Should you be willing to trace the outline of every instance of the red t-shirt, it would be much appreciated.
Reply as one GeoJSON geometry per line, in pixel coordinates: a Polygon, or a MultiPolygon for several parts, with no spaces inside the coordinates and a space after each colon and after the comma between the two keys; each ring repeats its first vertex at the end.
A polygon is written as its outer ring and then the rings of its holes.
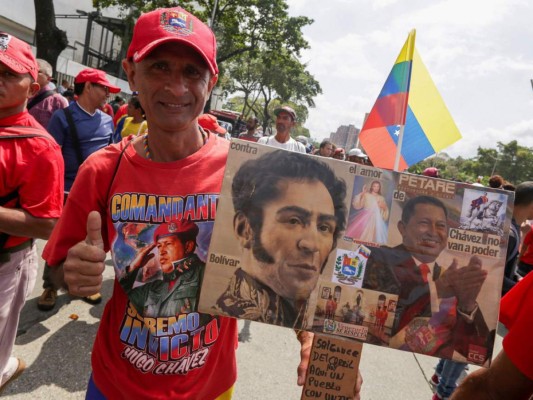
{"type": "Polygon", "coordinates": [[[116,127],[119,121],[122,116],[127,115],[128,105],[127,103],[119,107],[113,118],[113,122],[115,126],[116,127]]]}
{"type": "MultiPolygon", "coordinates": [[[[229,146],[229,142],[210,134],[207,144],[191,156],[175,162],[165,163],[152,162],[138,155],[132,145],[126,149],[110,188],[110,181],[120,153],[128,139],[99,151],[90,156],[80,170],[70,193],[64,212],[45,249],[43,255],[50,265],[57,265],[66,258],[67,249],[86,237],[86,217],[91,210],[101,211],[105,223],[102,231],[106,250],[111,248],[116,276],[122,283],[128,267],[141,250],[154,243],[154,232],[162,222],[188,218],[198,226],[196,257],[205,262],[215,216],[229,146]]],[[[108,399],[144,398],[157,399],[214,399],[232,387],[236,378],[235,350],[237,343],[237,327],[235,319],[214,316],[181,310],[171,315],[146,316],[145,311],[136,309],[133,296],[128,297],[119,280],[115,279],[113,294],[105,308],[96,337],[92,354],[93,379],[96,385],[108,399]]],[[[160,291],[163,297],[168,292],[160,291]]]]}
{"type": "Polygon", "coordinates": [[[503,341],[503,347],[507,355],[519,370],[530,379],[533,379],[533,342],[531,339],[531,334],[533,326],[533,274],[530,273],[512,288],[502,299],[500,307],[500,313],[499,320],[506,326],[509,331],[503,341]]]}
{"type": "Polygon", "coordinates": [[[523,246],[527,246],[527,248],[520,260],[522,262],[529,265],[533,265],[533,229],[526,234],[526,235],[523,242],[523,246]]]}
{"type": "MultiPolygon", "coordinates": [[[[37,128],[44,137],[40,137],[16,139],[0,139],[0,197],[5,196],[14,191],[18,190],[18,198],[3,205],[9,208],[22,208],[35,218],[60,218],[63,202],[64,164],[60,148],[55,141],[27,111],[0,119],[0,126],[25,126],[37,128]]],[[[4,247],[9,248],[22,243],[29,238],[23,237],[10,236],[4,247]]]]}

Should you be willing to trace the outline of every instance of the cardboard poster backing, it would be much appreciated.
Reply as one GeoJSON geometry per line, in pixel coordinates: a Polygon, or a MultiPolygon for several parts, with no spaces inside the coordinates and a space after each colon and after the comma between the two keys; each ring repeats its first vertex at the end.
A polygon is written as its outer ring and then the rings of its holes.
{"type": "Polygon", "coordinates": [[[353,398],[362,349],[362,343],[352,340],[321,334],[315,334],[310,356],[310,362],[307,371],[306,380],[302,392],[301,400],[306,400],[327,399],[348,400],[353,398]]]}

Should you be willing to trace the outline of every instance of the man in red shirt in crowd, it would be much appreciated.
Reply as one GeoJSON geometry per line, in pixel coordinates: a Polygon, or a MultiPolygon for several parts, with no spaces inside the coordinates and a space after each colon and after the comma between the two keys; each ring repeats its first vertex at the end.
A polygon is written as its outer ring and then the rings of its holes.
{"type": "Polygon", "coordinates": [[[26,369],[24,361],[11,355],[16,336],[20,313],[26,298],[33,291],[38,267],[38,259],[35,238],[47,239],[61,213],[63,200],[63,181],[64,167],[60,148],[53,139],[26,109],[28,99],[37,93],[40,87],[37,83],[39,68],[28,44],[9,34],[0,32],[0,127],[0,202],[0,299],[0,392],[26,369]]]}

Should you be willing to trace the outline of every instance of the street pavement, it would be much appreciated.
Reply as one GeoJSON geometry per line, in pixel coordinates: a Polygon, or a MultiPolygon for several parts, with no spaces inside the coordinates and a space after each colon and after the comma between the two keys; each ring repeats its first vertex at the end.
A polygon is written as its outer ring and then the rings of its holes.
{"type": "MultiPolygon", "coordinates": [[[[104,298],[103,304],[92,306],[65,293],[60,295],[55,309],[48,312],[37,311],[36,302],[41,292],[43,263],[41,263],[35,288],[22,311],[19,332],[13,354],[28,363],[28,369],[3,392],[3,398],[12,400],[27,399],[43,400],[84,399],[86,385],[90,372],[90,360],[92,345],[106,299],[111,296],[114,274],[112,267],[106,269],[102,293],[104,298]]],[[[299,344],[292,330],[252,322],[244,328],[244,321],[239,321],[239,328],[246,341],[239,343],[238,356],[238,377],[233,398],[237,400],[298,400],[301,395],[301,388],[296,385],[296,371],[299,360],[299,344]]],[[[360,366],[364,380],[361,396],[363,400],[393,400],[397,399],[430,400],[433,393],[428,382],[438,359],[369,345],[364,345],[360,366]]],[[[495,354],[501,349],[501,337],[497,335],[495,354]]],[[[44,242],[37,241],[41,252],[44,242]]],[[[470,365],[470,372],[478,368],[470,365]]],[[[136,398],[133,392],[131,399],[136,398]]]]}

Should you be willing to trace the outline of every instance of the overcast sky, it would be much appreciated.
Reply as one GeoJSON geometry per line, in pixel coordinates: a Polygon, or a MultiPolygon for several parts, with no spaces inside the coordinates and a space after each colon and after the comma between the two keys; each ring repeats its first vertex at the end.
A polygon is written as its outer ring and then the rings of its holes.
{"type": "Polygon", "coordinates": [[[478,146],[495,148],[497,140],[506,143],[515,138],[523,146],[533,147],[533,92],[530,80],[533,76],[533,2],[526,0],[432,0],[288,0],[290,16],[304,15],[314,19],[314,23],[304,29],[304,34],[312,49],[303,52],[302,62],[308,63],[308,69],[320,83],[324,94],[316,98],[316,108],[310,109],[310,115],[305,125],[318,140],[327,137],[341,125],[353,124],[360,129],[365,113],[371,109],[411,29],[417,29],[416,46],[462,135],[462,140],[444,150],[453,156],[474,157],[478,146]]]}

